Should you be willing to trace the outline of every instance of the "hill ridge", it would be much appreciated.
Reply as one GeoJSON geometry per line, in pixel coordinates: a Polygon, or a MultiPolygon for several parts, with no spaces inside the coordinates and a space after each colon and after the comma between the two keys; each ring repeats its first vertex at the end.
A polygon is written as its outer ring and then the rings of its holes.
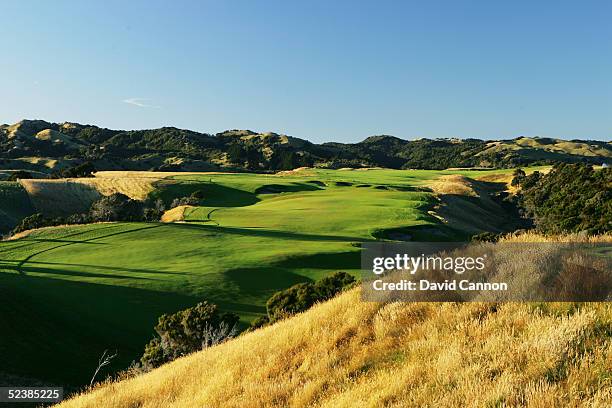
{"type": "Polygon", "coordinates": [[[14,124],[0,127],[0,169],[20,169],[50,173],[78,162],[92,161],[98,170],[142,170],[197,171],[220,169],[263,171],[290,170],[301,167],[341,168],[346,167],[382,167],[398,169],[443,169],[455,167],[489,167],[504,168],[532,165],[546,165],[558,162],[585,162],[595,164],[609,163],[612,159],[612,143],[592,140],[570,140],[523,136],[512,139],[492,140],[445,138],[407,140],[393,135],[374,135],[355,143],[326,142],[317,144],[307,140],[279,133],[234,129],[212,134],[169,126],[154,129],[132,130],[115,130],[92,125],[69,122],[58,123],[25,119],[14,124]],[[44,165],[31,158],[54,160],[54,166],[44,165]]]}

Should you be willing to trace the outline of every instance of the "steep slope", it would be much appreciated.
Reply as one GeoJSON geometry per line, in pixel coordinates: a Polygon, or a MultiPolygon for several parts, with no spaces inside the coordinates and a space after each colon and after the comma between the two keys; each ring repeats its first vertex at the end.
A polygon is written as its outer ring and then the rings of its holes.
{"type": "Polygon", "coordinates": [[[140,376],[99,386],[92,391],[60,404],[59,407],[194,407],[213,406],[236,407],[316,406],[323,407],[362,407],[397,406],[405,407],[510,406],[548,407],[603,407],[612,405],[610,378],[612,370],[612,307],[607,304],[433,303],[377,303],[361,301],[359,289],[355,289],[302,314],[220,345],[183,358],[140,376]]]}
{"type": "Polygon", "coordinates": [[[10,230],[18,224],[20,220],[34,213],[35,210],[25,189],[17,182],[6,182],[0,181],[0,232],[4,232],[10,230]]]}

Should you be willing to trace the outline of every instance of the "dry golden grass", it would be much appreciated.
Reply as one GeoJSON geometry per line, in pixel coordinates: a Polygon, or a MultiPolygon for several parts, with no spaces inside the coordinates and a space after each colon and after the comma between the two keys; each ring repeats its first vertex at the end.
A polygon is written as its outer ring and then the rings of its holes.
{"type": "Polygon", "coordinates": [[[552,143],[542,143],[542,139],[524,137],[526,138],[517,139],[510,141],[494,141],[487,144],[487,149],[476,154],[476,156],[480,156],[484,154],[495,152],[504,152],[515,151],[526,148],[546,151],[551,152],[565,153],[578,155],[611,157],[610,151],[599,146],[581,142],[573,142],[557,139],[552,143]]]}
{"type": "Polygon", "coordinates": [[[68,179],[68,180],[90,186],[96,189],[101,195],[110,195],[114,193],[121,193],[133,199],[142,200],[146,199],[149,194],[154,190],[154,183],[161,178],[137,177],[96,177],[94,178],[88,178],[68,179]]]}
{"type": "Polygon", "coordinates": [[[190,205],[181,205],[164,212],[161,218],[161,222],[165,222],[166,223],[184,221],[184,216],[186,209],[195,208],[190,205]]]}
{"type": "Polygon", "coordinates": [[[478,196],[472,185],[472,183],[467,177],[460,175],[445,175],[439,177],[434,181],[426,185],[429,187],[437,194],[445,194],[469,196],[478,196]]]}
{"type": "Polygon", "coordinates": [[[95,177],[87,178],[45,179],[29,179],[20,181],[27,192],[36,210],[52,216],[60,216],[87,211],[93,202],[105,195],[110,195],[114,193],[121,193],[133,199],[144,200],[155,188],[155,183],[163,179],[177,175],[202,174],[226,174],[217,172],[195,172],[191,173],[181,172],[116,171],[103,171],[95,173],[95,177]]]}
{"type": "Polygon", "coordinates": [[[126,195],[133,199],[143,200],[154,188],[154,183],[160,179],[152,178],[138,178],[134,177],[112,178],[108,177],[102,178],[94,178],[54,179],[29,179],[20,181],[27,192],[34,206],[38,211],[53,215],[62,215],[87,211],[92,203],[104,195],[110,195],[118,192],[126,195]]]}
{"type": "Polygon", "coordinates": [[[102,196],[95,187],[82,183],[68,179],[59,179],[55,180],[45,179],[22,179],[20,182],[28,194],[33,205],[37,211],[52,215],[63,215],[83,212],[88,210],[92,203],[102,196]]]}
{"type": "MultiPolygon", "coordinates": [[[[511,182],[514,177],[512,173],[496,173],[492,174],[489,174],[482,176],[477,177],[476,180],[485,182],[490,183],[502,183],[506,185],[506,191],[513,193],[515,193],[519,190],[518,187],[511,185],[511,182]]],[[[525,169],[526,174],[530,174],[536,171],[541,173],[546,174],[552,169],[552,165],[547,167],[542,167],[535,169],[525,169]]]]}
{"type": "Polygon", "coordinates": [[[556,235],[543,235],[536,232],[529,231],[514,235],[511,234],[500,240],[500,242],[523,242],[527,243],[542,242],[560,242],[595,243],[612,243],[612,233],[608,233],[600,235],[587,235],[579,233],[556,235]]]}
{"type": "Polygon", "coordinates": [[[24,157],[16,159],[17,160],[32,164],[39,164],[51,169],[54,169],[58,164],[58,160],[56,159],[47,158],[43,157],[24,157]]]}
{"type": "Polygon", "coordinates": [[[357,288],[295,317],[242,336],[226,343],[180,359],[143,375],[118,382],[109,382],[59,405],[65,407],[282,407],[375,407],[386,406],[409,407],[608,407],[612,405],[612,306],[606,303],[571,304],[481,303],[378,303],[362,301],[357,288]]]}
{"type": "MultiPolygon", "coordinates": [[[[154,184],[163,178],[159,174],[147,174],[147,172],[103,172],[96,174],[96,177],[88,178],[44,179],[29,179],[20,181],[27,192],[34,206],[38,211],[53,215],[64,215],[81,212],[88,210],[92,203],[104,195],[110,195],[114,193],[121,193],[133,199],[143,200],[147,198],[148,194],[154,190],[154,184]]],[[[165,173],[164,177],[169,176],[165,173]]]]}
{"type": "Polygon", "coordinates": [[[476,177],[475,179],[480,181],[498,183],[510,184],[514,176],[510,173],[495,173],[493,174],[487,174],[483,176],[476,177]]]}
{"type": "Polygon", "coordinates": [[[301,167],[291,170],[285,170],[276,172],[275,175],[280,176],[290,176],[294,175],[309,176],[314,175],[314,172],[313,172],[311,167],[301,167]]]}

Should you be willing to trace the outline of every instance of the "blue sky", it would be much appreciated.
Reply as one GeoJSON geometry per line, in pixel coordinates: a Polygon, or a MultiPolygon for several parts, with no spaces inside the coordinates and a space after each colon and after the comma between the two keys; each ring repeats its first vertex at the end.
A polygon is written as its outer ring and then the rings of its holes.
{"type": "Polygon", "coordinates": [[[391,134],[404,138],[445,137],[509,138],[524,135],[612,140],[612,1],[247,1],[56,1],[2,1],[0,8],[0,123],[12,123],[24,118],[89,123],[111,128],[134,129],[173,126],[212,133],[233,128],[280,132],[315,141],[357,141],[374,134],[391,134]]]}

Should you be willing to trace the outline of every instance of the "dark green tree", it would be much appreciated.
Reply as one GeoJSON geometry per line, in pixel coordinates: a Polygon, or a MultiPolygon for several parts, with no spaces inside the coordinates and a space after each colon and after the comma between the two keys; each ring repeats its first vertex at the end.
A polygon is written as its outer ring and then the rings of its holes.
{"type": "Polygon", "coordinates": [[[257,327],[283,319],[294,314],[306,311],[316,303],[325,301],[333,297],[341,291],[350,286],[355,282],[355,278],[351,275],[345,272],[340,271],[314,282],[300,283],[293,286],[285,290],[277,292],[267,301],[266,305],[267,315],[265,319],[257,320],[252,326],[252,328],[257,327]]]}
{"type": "Polygon", "coordinates": [[[20,170],[14,172],[9,176],[8,181],[16,181],[20,179],[33,179],[32,174],[26,171],[20,170]]]}
{"type": "Polygon", "coordinates": [[[177,358],[220,343],[236,335],[236,329],[239,318],[235,313],[221,313],[216,305],[203,301],[192,307],[172,314],[165,314],[160,317],[155,328],[157,335],[146,346],[140,363],[147,368],[153,368],[177,358]]]}
{"type": "Polygon", "coordinates": [[[90,214],[93,221],[139,221],[143,219],[143,211],[144,209],[143,202],[131,199],[125,195],[120,193],[115,193],[108,196],[103,197],[99,200],[93,203],[91,207],[90,214]]]}
{"type": "Polygon", "coordinates": [[[612,230],[612,169],[606,168],[595,170],[591,165],[579,164],[558,164],[546,175],[537,172],[525,177],[520,185],[521,189],[517,197],[518,204],[523,210],[525,215],[532,218],[536,225],[537,229],[545,233],[557,233],[585,231],[589,233],[604,233],[612,230]]]}

